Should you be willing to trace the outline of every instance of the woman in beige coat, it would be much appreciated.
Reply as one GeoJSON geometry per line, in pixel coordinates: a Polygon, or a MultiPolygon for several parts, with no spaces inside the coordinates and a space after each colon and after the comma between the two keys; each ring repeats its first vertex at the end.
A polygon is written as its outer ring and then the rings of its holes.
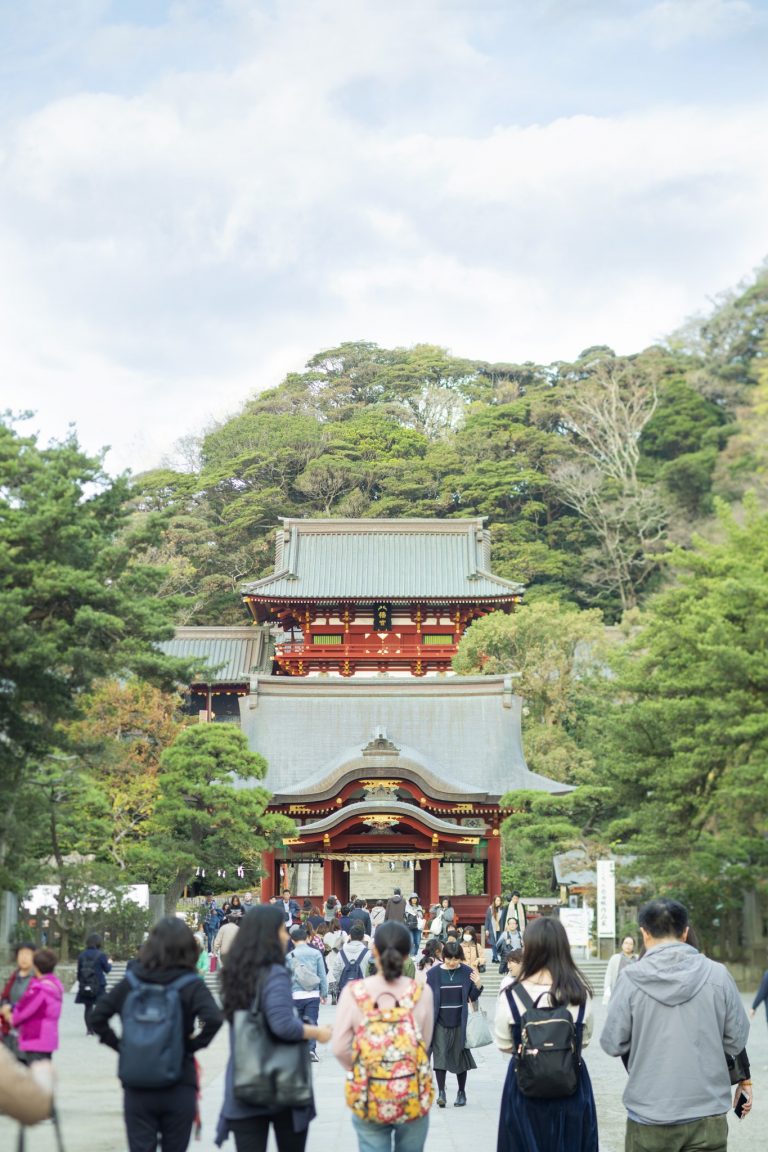
{"type": "Polygon", "coordinates": [[[472,926],[463,928],[461,936],[461,945],[465,962],[476,972],[481,973],[485,970],[486,962],[486,956],[484,948],[477,942],[476,931],[472,926]]]}

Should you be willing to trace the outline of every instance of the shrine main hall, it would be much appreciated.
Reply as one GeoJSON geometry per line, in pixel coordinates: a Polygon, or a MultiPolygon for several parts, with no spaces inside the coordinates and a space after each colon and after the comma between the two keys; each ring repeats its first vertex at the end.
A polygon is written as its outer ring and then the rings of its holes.
{"type": "Polygon", "coordinates": [[[239,723],[252,749],[268,761],[265,785],[273,795],[270,807],[295,821],[295,833],[263,858],[262,900],[290,885],[297,897],[386,896],[396,886],[430,904],[449,894],[463,917],[475,917],[501,889],[501,824],[506,813],[501,798],[513,789],[561,793],[568,788],[527,769],[521,739],[522,704],[512,675],[462,677],[452,673],[451,663],[465,630],[492,611],[514,612],[522,599],[523,587],[490,572],[490,537],[480,518],[464,519],[285,519],[277,535],[274,573],[242,587],[242,597],[252,623],[236,628],[180,628],[165,650],[198,660],[208,669],[190,688],[190,699],[201,720],[239,723]]]}

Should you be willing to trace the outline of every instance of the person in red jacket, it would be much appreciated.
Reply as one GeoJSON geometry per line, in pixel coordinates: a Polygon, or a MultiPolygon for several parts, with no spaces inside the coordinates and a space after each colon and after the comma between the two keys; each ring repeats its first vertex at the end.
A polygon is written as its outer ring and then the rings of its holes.
{"type": "MultiPolygon", "coordinates": [[[[30,942],[22,942],[16,945],[16,967],[9,978],[0,994],[0,1006],[9,1006],[13,1009],[26,991],[34,975],[33,960],[35,948],[34,944],[30,942]]],[[[0,1018],[0,1036],[4,1045],[16,1056],[18,1048],[17,1037],[4,1013],[0,1018]]]]}
{"type": "Polygon", "coordinates": [[[57,953],[50,948],[40,948],[34,954],[33,960],[35,975],[24,994],[13,1009],[8,1004],[0,1010],[7,1020],[18,1032],[19,1059],[25,1063],[50,1058],[58,1048],[58,1021],[61,1015],[64,988],[54,972],[58,959],[57,953]]]}

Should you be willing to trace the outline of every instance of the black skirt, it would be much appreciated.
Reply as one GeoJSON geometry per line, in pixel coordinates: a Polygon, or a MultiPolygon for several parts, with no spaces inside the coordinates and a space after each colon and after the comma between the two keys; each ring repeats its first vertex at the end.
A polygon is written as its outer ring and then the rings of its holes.
{"type": "Polygon", "coordinates": [[[433,1068],[443,1070],[456,1074],[465,1072],[477,1067],[470,1049],[466,1048],[463,1044],[462,1028],[460,1026],[453,1028],[447,1028],[438,1021],[435,1025],[432,1044],[433,1068]]]}

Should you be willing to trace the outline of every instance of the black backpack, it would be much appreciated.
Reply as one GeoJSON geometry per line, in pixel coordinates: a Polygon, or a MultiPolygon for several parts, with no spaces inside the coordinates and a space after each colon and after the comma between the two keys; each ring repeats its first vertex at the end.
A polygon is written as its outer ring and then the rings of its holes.
{"type": "Polygon", "coordinates": [[[363,965],[368,954],[368,950],[364,949],[356,959],[350,959],[346,954],[342,947],[340,954],[343,964],[342,970],[339,975],[338,984],[337,995],[340,995],[347,983],[354,981],[363,979],[365,975],[363,965]]]}
{"type": "Polygon", "coordinates": [[[575,1023],[567,1006],[539,1007],[539,1001],[550,994],[544,991],[534,1002],[525,988],[519,983],[505,990],[512,1015],[515,1046],[515,1071],[519,1089],[524,1096],[543,1099],[552,1099],[574,1095],[577,1089],[580,1075],[583,1031],[584,1005],[580,1005],[577,1019],[575,1023]],[[521,1018],[513,993],[524,1003],[526,1009],[521,1018]]]}
{"type": "Polygon", "coordinates": [[[84,997],[95,999],[99,996],[100,989],[99,974],[100,966],[96,957],[82,954],[78,962],[78,972],[77,976],[80,995],[84,997]]]}
{"type": "Polygon", "coordinates": [[[128,970],[125,975],[131,987],[121,1010],[122,1030],[119,1053],[118,1075],[124,1087],[144,1089],[168,1087],[178,1083],[182,1078],[185,1054],[185,1033],[182,1008],[179,992],[184,986],[200,981],[197,973],[188,973],[165,985],[140,981],[133,971],[128,970]]]}

